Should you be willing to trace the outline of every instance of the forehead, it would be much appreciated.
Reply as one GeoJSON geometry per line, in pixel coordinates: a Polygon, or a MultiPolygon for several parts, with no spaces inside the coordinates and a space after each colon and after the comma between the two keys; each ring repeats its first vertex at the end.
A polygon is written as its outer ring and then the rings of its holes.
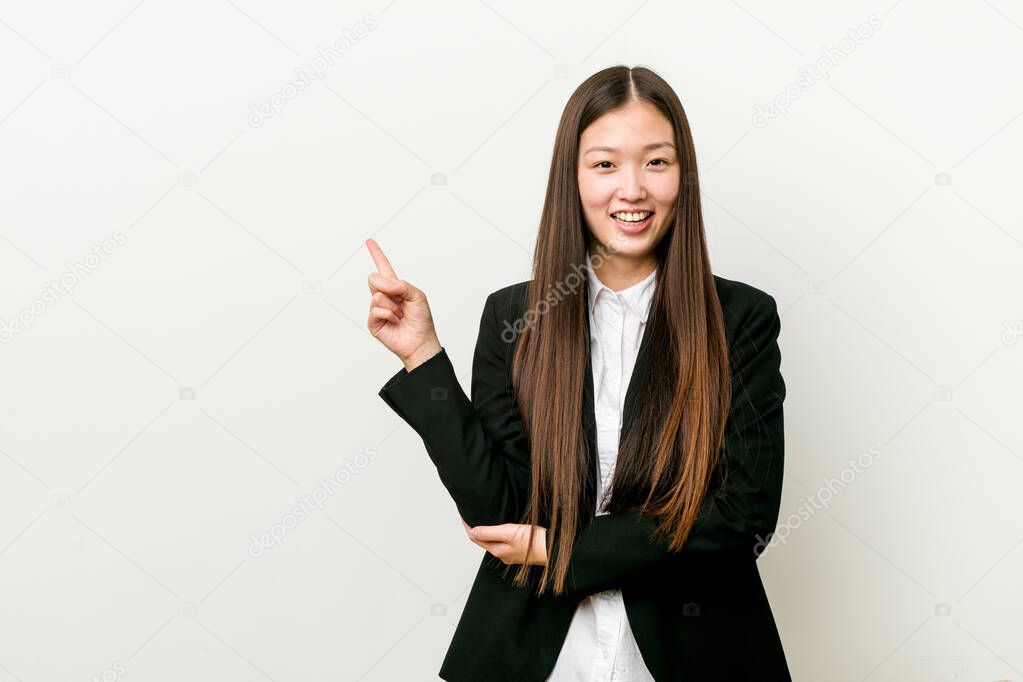
{"type": "Polygon", "coordinates": [[[641,152],[646,145],[661,141],[675,142],[673,129],[669,120],[655,107],[648,102],[632,102],[621,108],[609,111],[597,119],[586,128],[580,137],[580,153],[584,153],[592,146],[607,146],[616,148],[626,152],[641,152]]]}

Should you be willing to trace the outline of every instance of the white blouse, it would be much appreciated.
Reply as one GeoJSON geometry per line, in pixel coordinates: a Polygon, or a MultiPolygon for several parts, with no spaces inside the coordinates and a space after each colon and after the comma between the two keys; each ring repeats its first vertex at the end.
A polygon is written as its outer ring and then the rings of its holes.
{"type": "MultiPolygon", "coordinates": [[[[591,333],[591,359],[593,375],[597,448],[601,484],[595,514],[603,514],[603,498],[611,481],[617,457],[625,395],[638,354],[639,346],[653,296],[657,270],[641,281],[616,293],[602,283],[591,268],[587,253],[586,267],[589,283],[588,305],[591,333]]],[[[614,588],[585,597],[575,611],[568,633],[548,682],[655,682],[643,661],[628,621],[621,590],[614,588]]]]}

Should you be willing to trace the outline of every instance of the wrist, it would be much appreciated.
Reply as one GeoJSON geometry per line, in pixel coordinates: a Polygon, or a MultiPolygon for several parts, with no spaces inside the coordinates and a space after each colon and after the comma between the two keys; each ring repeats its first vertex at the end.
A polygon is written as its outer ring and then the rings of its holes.
{"type": "Polygon", "coordinates": [[[417,367],[440,352],[442,347],[438,339],[433,339],[423,344],[407,357],[403,359],[406,372],[410,372],[417,367]]]}
{"type": "Polygon", "coordinates": [[[538,527],[537,531],[534,538],[535,552],[535,556],[531,564],[536,565],[544,566],[549,564],[546,549],[546,529],[542,527],[538,527]]]}

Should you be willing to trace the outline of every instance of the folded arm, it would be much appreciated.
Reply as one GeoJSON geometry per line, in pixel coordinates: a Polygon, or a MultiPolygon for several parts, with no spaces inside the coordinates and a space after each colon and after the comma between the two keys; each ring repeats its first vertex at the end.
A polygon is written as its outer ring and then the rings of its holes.
{"type": "MultiPolygon", "coordinates": [[[[722,490],[705,498],[699,519],[679,553],[668,553],[667,540],[654,537],[656,521],[634,513],[599,515],[576,537],[569,563],[566,590],[568,594],[585,595],[620,586],[625,580],[661,563],[696,556],[710,557],[727,554],[754,559],[763,551],[776,525],[780,503],[783,468],[783,402],[786,390],[780,371],[780,352],[777,340],[781,328],[775,300],[768,295],[750,311],[736,333],[736,356],[733,368],[733,397],[725,435],[724,451],[728,466],[728,475],[722,490]]],[[[557,538],[553,538],[554,550],[547,562],[552,565],[557,555],[557,538]]]]}

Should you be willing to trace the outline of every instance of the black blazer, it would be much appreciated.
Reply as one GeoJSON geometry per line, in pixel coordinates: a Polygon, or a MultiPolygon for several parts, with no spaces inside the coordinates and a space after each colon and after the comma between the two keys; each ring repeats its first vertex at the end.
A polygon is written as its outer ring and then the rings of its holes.
{"type": "MultiPolygon", "coordinates": [[[[551,673],[577,606],[585,596],[614,587],[622,589],[628,619],[646,666],[657,681],[791,681],[784,652],[756,564],[777,523],[783,474],[783,402],[786,390],[780,371],[779,318],[774,297],[747,284],[714,276],[724,315],[733,380],[733,399],[726,429],[728,475],[723,490],[706,498],[701,518],[681,552],[669,553],[664,542],[650,537],[657,522],[632,513],[596,515],[579,534],[570,559],[567,595],[536,597],[530,590],[516,587],[502,576],[503,562],[485,552],[439,674],[442,679],[457,682],[541,682],[551,673]]],[[[403,367],[378,391],[382,399],[419,434],[462,518],[471,526],[519,522],[530,490],[530,455],[513,396],[510,367],[517,337],[512,331],[525,312],[528,280],[490,293],[484,307],[472,366],[471,401],[461,388],[445,349],[408,372],[403,367]]],[[[587,362],[583,421],[595,473],[597,464],[591,363],[587,362]]],[[[625,432],[649,351],[646,326],[626,396],[622,427],[625,432]]]]}

